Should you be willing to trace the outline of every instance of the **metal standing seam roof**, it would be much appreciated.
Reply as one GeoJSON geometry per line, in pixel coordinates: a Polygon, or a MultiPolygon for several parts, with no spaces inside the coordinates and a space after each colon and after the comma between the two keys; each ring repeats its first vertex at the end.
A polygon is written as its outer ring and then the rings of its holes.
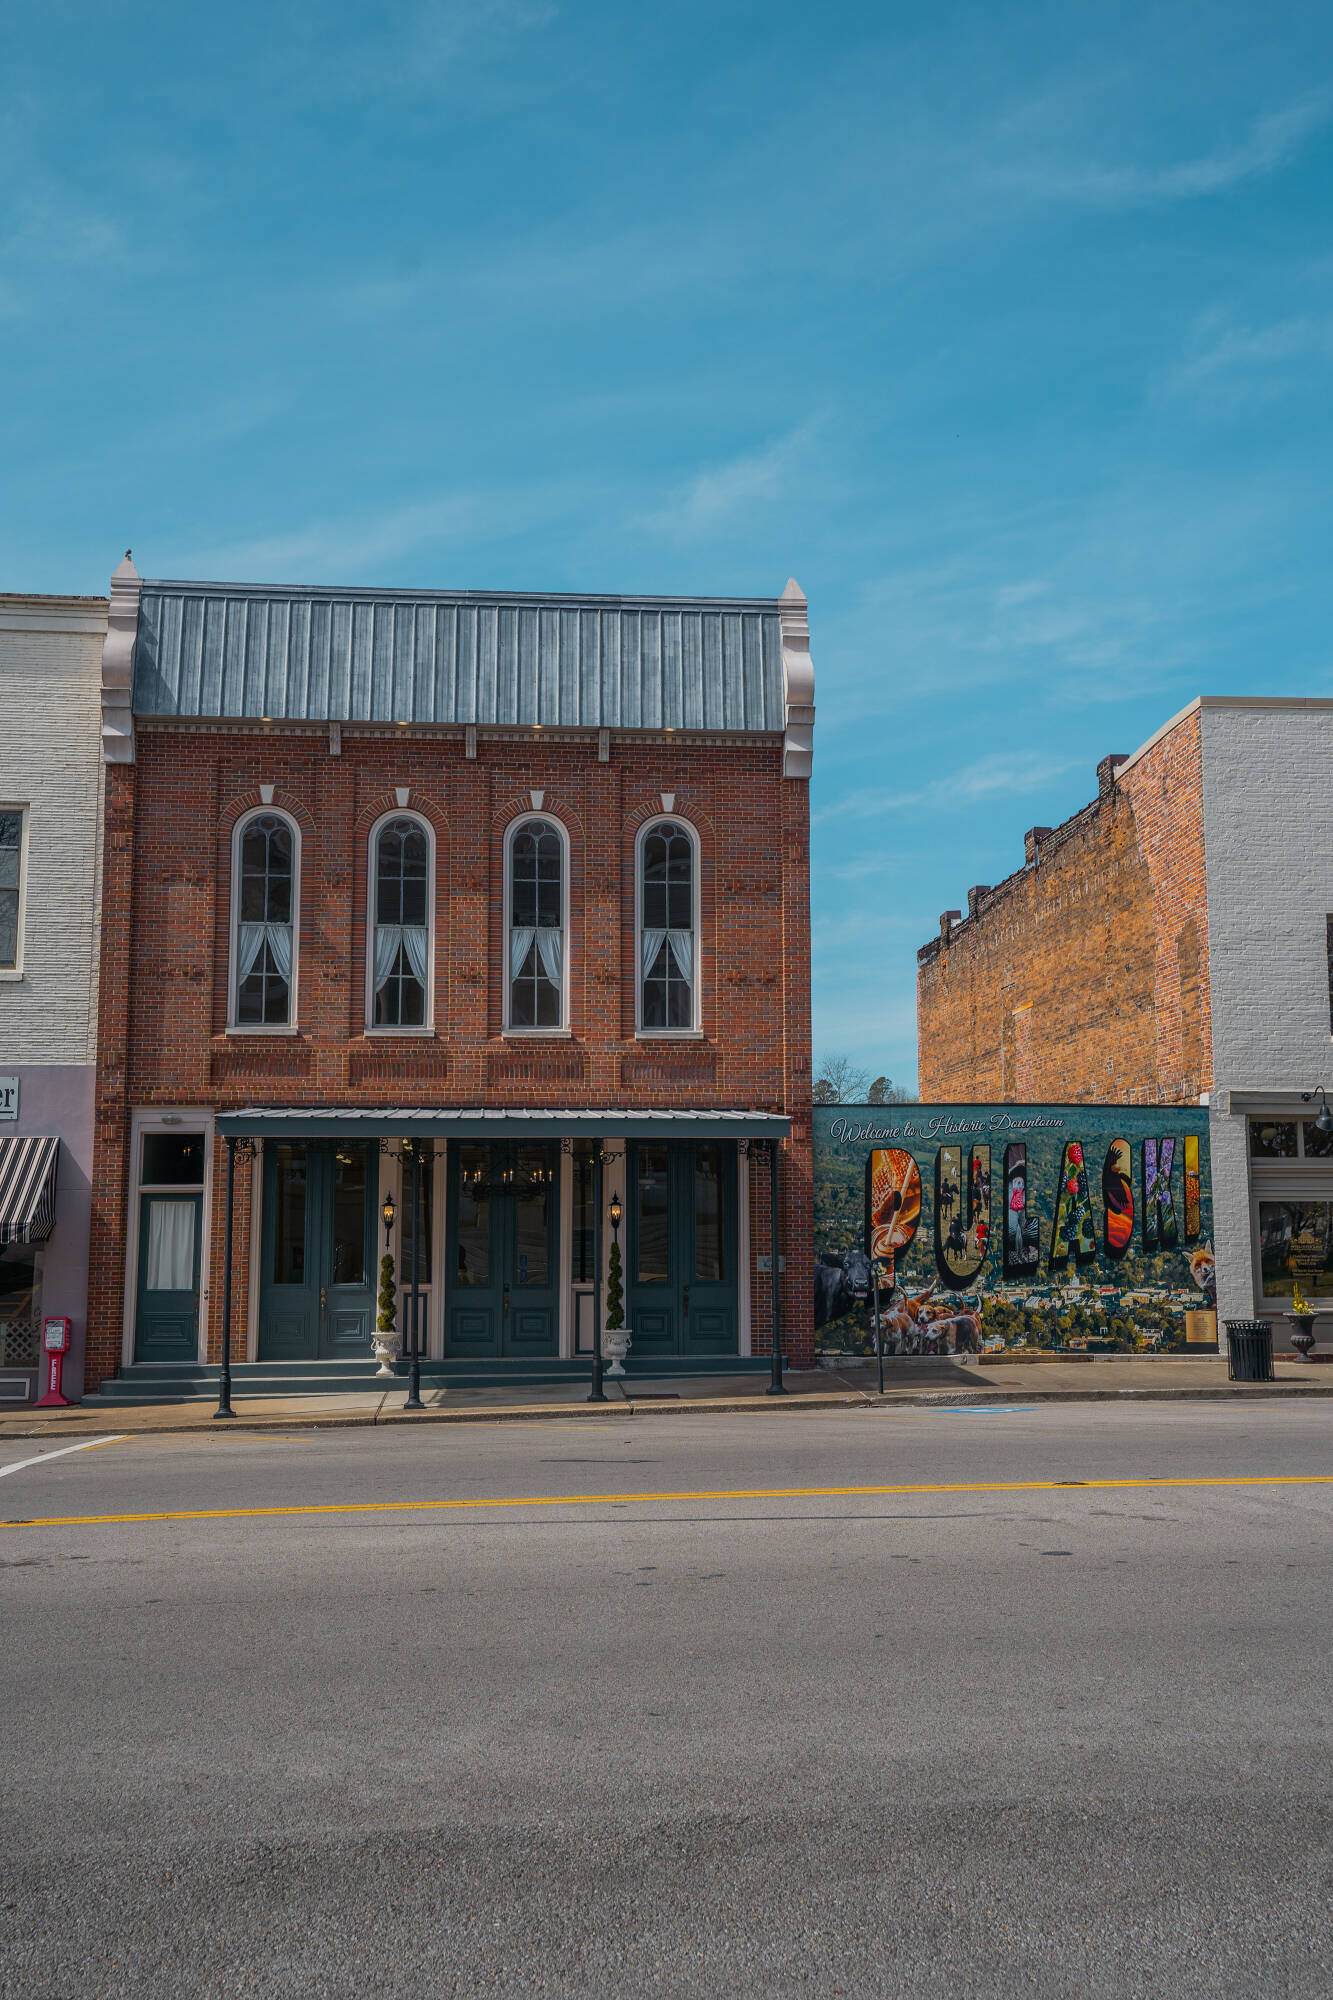
{"type": "Polygon", "coordinates": [[[289,1136],[388,1136],[419,1133],[425,1136],[468,1138],[527,1135],[534,1138],[572,1135],[610,1138],[626,1136],[754,1137],[783,1138],[790,1134],[790,1120],[785,1115],[738,1109],[512,1108],[362,1107],[344,1106],[253,1107],[219,1114],[215,1122],[218,1136],[285,1134],[289,1136]]]}
{"type": "Polygon", "coordinates": [[[140,589],[133,652],[131,712],[143,716],[781,732],[786,721],[781,613],[778,599],[716,600],[442,592],[401,592],[144,580],[140,589]]]}
{"type": "Polygon", "coordinates": [[[0,1138],[0,1245],[43,1242],[49,1239],[55,1223],[55,1204],[60,1137],[36,1136],[11,1136],[0,1138]]]}

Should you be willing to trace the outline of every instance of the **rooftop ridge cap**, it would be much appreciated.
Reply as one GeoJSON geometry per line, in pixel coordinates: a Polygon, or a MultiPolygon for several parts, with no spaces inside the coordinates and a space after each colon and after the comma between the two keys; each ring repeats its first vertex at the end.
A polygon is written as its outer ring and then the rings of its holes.
{"type": "Polygon", "coordinates": [[[181,592],[245,596],[255,598],[337,598],[361,602],[386,599],[420,602],[614,608],[675,608],[760,610],[777,614],[783,609],[781,597],[743,596],[724,597],[584,592],[544,592],[438,588],[368,587],[316,584],[270,584],[198,579],[143,578],[141,592],[181,592]]]}

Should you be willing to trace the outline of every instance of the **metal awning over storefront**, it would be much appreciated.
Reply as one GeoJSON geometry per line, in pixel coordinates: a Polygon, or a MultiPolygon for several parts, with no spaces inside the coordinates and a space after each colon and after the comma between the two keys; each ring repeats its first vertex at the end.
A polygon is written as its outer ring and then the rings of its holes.
{"type": "Polygon", "coordinates": [[[340,1106],[256,1107],[219,1114],[215,1126],[219,1137],[258,1136],[321,1137],[522,1138],[586,1137],[592,1139],[787,1138],[791,1122],[785,1115],[736,1109],[516,1108],[359,1107],[340,1106]]]}
{"type": "Polygon", "coordinates": [[[60,1141],[56,1136],[0,1137],[0,1245],[46,1242],[54,1228],[57,1175],[60,1141]]]}

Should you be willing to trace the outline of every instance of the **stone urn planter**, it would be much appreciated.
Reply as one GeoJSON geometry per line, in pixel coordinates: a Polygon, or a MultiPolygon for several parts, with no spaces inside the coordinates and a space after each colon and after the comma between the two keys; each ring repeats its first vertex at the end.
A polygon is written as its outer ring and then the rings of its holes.
{"type": "Polygon", "coordinates": [[[602,1339],[603,1354],[610,1364],[605,1373],[613,1377],[624,1377],[626,1372],[623,1362],[633,1342],[628,1328],[614,1329],[604,1329],[602,1339]]]}
{"type": "Polygon", "coordinates": [[[394,1364],[401,1353],[401,1335],[396,1331],[385,1331],[375,1330],[372,1335],[374,1356],[379,1365],[376,1371],[377,1377],[392,1377],[395,1373],[394,1364]]]}
{"type": "Polygon", "coordinates": [[[1314,1330],[1314,1314],[1291,1312],[1284,1314],[1291,1326],[1290,1340],[1297,1360],[1308,1361],[1315,1344],[1314,1330]]]}

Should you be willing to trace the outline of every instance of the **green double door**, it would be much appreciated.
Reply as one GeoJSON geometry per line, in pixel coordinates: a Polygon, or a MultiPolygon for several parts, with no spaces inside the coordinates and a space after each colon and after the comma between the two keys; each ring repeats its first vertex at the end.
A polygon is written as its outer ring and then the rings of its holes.
{"type": "Polygon", "coordinates": [[[377,1149],[363,1141],[268,1140],[265,1144],[263,1183],[264,1202],[258,1346],[259,1360],[332,1360],[370,1357],[376,1298],[377,1200],[377,1149]]]}
{"type": "Polygon", "coordinates": [[[719,1141],[686,1143],[630,1143],[627,1152],[628,1202],[626,1260],[626,1312],[634,1356],[735,1354],[738,1350],[736,1157],[734,1144],[719,1141]]]}
{"type": "Polygon", "coordinates": [[[518,1143],[462,1142],[449,1147],[447,1214],[447,1272],[446,1353],[452,1357],[495,1358],[553,1356],[559,1352],[559,1147],[549,1142],[518,1143]]]}

